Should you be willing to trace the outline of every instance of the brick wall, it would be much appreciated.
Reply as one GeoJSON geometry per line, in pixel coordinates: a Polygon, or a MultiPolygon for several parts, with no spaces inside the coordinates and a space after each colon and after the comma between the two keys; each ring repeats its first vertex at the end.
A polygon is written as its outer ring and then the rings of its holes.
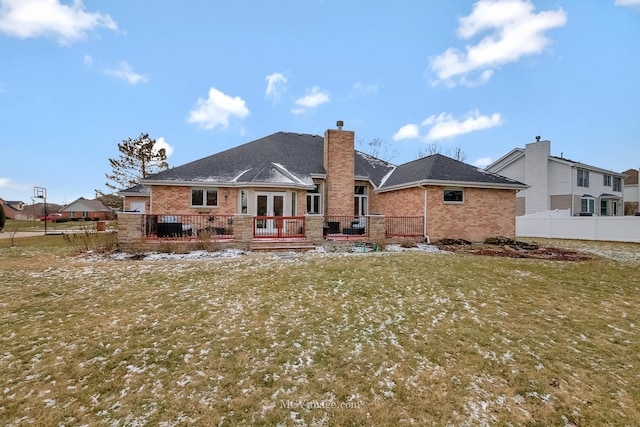
{"type": "MultiPolygon", "coordinates": [[[[515,191],[511,190],[464,188],[464,203],[445,203],[443,199],[444,187],[436,186],[427,186],[427,233],[433,241],[445,238],[456,238],[474,241],[481,241],[488,237],[502,236],[515,237],[515,212],[516,208],[515,191]]],[[[424,190],[421,186],[407,189],[376,194],[375,209],[386,216],[424,216],[424,190]]]]}
{"type": "Polygon", "coordinates": [[[233,215],[236,210],[236,196],[237,190],[233,188],[218,187],[218,207],[214,208],[191,208],[191,186],[167,186],[155,185],[152,187],[153,201],[151,208],[153,214],[171,214],[175,215],[182,214],[197,214],[210,213],[220,215],[233,215]]]}
{"type": "Polygon", "coordinates": [[[428,187],[428,206],[427,233],[433,241],[448,237],[465,239],[471,241],[482,241],[488,237],[503,236],[515,238],[515,190],[464,188],[464,202],[460,204],[456,203],[444,203],[443,198],[443,187],[428,187]]]}
{"type": "Polygon", "coordinates": [[[327,176],[325,183],[325,215],[353,215],[354,193],[354,131],[331,130],[327,130],[324,135],[324,164],[327,176]]]}

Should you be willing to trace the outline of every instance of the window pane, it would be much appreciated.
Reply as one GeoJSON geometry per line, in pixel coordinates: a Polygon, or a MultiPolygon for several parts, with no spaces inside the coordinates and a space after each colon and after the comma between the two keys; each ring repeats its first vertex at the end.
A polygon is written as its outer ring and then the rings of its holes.
{"type": "Polygon", "coordinates": [[[247,213],[248,204],[247,201],[247,192],[244,190],[242,190],[241,193],[241,213],[247,213]]]}
{"type": "Polygon", "coordinates": [[[444,201],[455,202],[462,202],[463,200],[463,191],[461,190],[444,190],[444,201]]]}
{"type": "Polygon", "coordinates": [[[207,197],[207,206],[217,206],[217,190],[208,190],[206,191],[207,197]]]}
{"type": "Polygon", "coordinates": [[[192,190],[191,199],[191,204],[194,206],[201,206],[204,204],[203,201],[203,190],[192,190]]]}

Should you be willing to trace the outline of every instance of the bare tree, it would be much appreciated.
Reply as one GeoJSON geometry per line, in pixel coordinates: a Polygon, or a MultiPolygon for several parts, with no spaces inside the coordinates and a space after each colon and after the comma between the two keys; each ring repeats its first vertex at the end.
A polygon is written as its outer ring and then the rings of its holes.
{"type": "Polygon", "coordinates": [[[357,144],[358,148],[363,152],[373,157],[389,162],[398,155],[398,150],[392,146],[392,144],[387,141],[380,138],[376,137],[367,142],[363,139],[358,139],[357,144]]]}
{"type": "Polygon", "coordinates": [[[467,154],[463,151],[460,146],[456,147],[452,149],[450,148],[444,149],[436,143],[431,143],[433,144],[429,144],[425,150],[419,150],[416,155],[417,160],[418,159],[432,155],[437,154],[441,154],[459,161],[463,162],[467,159],[467,154]]]}

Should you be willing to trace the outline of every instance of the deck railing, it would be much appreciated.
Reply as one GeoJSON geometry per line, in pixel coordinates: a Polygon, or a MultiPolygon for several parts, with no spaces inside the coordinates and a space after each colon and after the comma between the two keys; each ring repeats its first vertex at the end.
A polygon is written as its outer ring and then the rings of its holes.
{"type": "Polygon", "coordinates": [[[385,237],[419,237],[424,236],[424,217],[385,217],[385,237]]]}
{"type": "Polygon", "coordinates": [[[253,238],[301,238],[305,236],[305,217],[281,216],[256,216],[253,220],[253,238]]]}
{"type": "MultiPolygon", "coordinates": [[[[193,240],[198,239],[234,239],[234,215],[214,215],[208,214],[186,215],[158,214],[156,215],[142,215],[144,232],[147,239],[193,240]]],[[[255,216],[252,223],[253,229],[251,236],[255,238],[305,238],[307,233],[305,217],[299,216],[255,216]]],[[[322,233],[325,238],[341,238],[345,239],[356,238],[369,238],[371,223],[373,216],[328,216],[324,217],[322,233]]],[[[424,236],[424,217],[419,217],[384,217],[385,237],[419,237],[424,236]]],[[[242,236],[244,226],[238,225],[241,229],[236,230],[242,236]]],[[[247,227],[252,225],[248,222],[247,227]]]]}
{"type": "Polygon", "coordinates": [[[232,215],[215,215],[206,214],[202,215],[145,215],[145,230],[147,238],[170,239],[174,240],[179,239],[187,240],[199,238],[220,239],[230,239],[234,236],[232,215]]]}
{"type": "Polygon", "coordinates": [[[323,236],[328,237],[348,237],[352,236],[361,237],[368,237],[369,233],[369,218],[364,216],[326,216],[323,231],[323,236]]]}

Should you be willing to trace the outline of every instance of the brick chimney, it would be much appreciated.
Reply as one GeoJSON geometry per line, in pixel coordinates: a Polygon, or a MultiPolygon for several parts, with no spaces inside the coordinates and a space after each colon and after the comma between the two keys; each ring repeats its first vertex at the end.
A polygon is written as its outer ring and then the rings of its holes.
{"type": "Polygon", "coordinates": [[[355,183],[354,168],[354,132],[342,130],[343,125],[343,121],[337,121],[337,130],[329,129],[325,131],[324,138],[324,167],[326,172],[325,189],[325,214],[331,216],[353,215],[354,211],[354,187],[355,183]]]}

